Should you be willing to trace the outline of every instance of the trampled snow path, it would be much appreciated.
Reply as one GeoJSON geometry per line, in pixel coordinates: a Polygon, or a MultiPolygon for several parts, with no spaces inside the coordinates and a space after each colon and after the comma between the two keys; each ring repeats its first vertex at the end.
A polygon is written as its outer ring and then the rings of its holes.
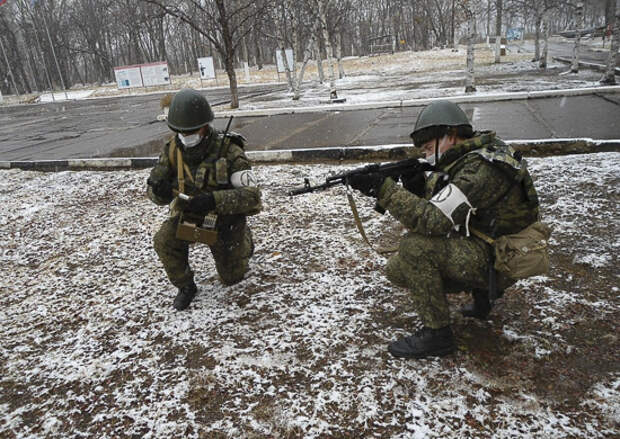
{"type": "MultiPolygon", "coordinates": [[[[481,437],[597,438],[619,435],[620,381],[618,365],[592,372],[593,381],[571,405],[547,396],[534,378],[519,378],[528,365],[556,364],[558,355],[586,352],[581,344],[571,344],[570,327],[581,324],[584,314],[618,322],[618,182],[620,154],[608,153],[529,160],[544,206],[544,215],[554,228],[553,257],[598,276],[595,288],[555,268],[549,277],[532,278],[509,290],[487,324],[455,317],[460,351],[442,360],[396,361],[387,354],[385,344],[420,324],[407,304],[407,293],[391,286],[382,276],[383,259],[368,249],[356,233],[342,188],[290,199],[285,192],[308,175],[317,180],[342,166],[258,166],[265,211],[250,219],[257,247],[248,278],[230,288],[219,285],[208,249],[197,247],[190,253],[200,293],[187,312],[175,312],[170,305],[176,292],[167,281],[151,245],[151,238],[167,212],[146,200],[143,187],[149,171],[40,173],[15,170],[1,171],[0,188],[0,259],[3,274],[0,283],[0,437],[10,438],[229,437],[481,437]],[[482,358],[513,371],[512,375],[482,368],[482,358]],[[503,347],[498,351],[475,350],[487,339],[503,347]],[[527,304],[527,312],[512,315],[509,305],[527,304]],[[482,338],[470,340],[471,331],[482,338]]],[[[374,213],[371,200],[358,197],[358,205],[371,240],[380,240],[394,230],[394,218],[374,213]]],[[[548,385],[560,387],[568,366],[566,370],[548,379],[548,385]]]]}

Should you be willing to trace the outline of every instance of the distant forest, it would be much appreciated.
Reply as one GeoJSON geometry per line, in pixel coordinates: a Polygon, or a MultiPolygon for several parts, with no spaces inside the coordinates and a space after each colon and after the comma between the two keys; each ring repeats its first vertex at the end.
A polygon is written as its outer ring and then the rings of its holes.
{"type": "MultiPolygon", "coordinates": [[[[196,72],[198,57],[213,56],[216,68],[225,70],[229,76],[245,62],[259,69],[265,64],[274,64],[276,49],[294,47],[296,60],[365,55],[378,51],[426,50],[435,47],[451,47],[466,37],[468,17],[473,17],[475,37],[480,40],[498,33],[505,36],[507,29],[521,28],[529,38],[540,34],[543,20],[549,24],[551,33],[576,28],[575,12],[578,2],[550,0],[184,0],[8,0],[0,6],[0,88],[4,94],[29,93],[40,90],[69,88],[75,85],[113,82],[115,66],[167,61],[172,74],[196,72]]],[[[588,0],[583,3],[583,28],[604,29],[616,14],[616,0],[588,0]]]]}

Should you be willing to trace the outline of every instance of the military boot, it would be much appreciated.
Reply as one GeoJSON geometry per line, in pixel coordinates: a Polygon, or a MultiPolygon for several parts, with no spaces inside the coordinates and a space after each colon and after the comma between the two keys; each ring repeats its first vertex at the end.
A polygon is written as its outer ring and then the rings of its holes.
{"type": "Polygon", "coordinates": [[[487,290],[475,289],[471,292],[474,300],[474,303],[463,306],[460,311],[463,316],[476,318],[482,320],[486,320],[491,310],[491,305],[489,299],[487,290]]]}
{"type": "Polygon", "coordinates": [[[405,358],[424,358],[430,356],[443,356],[452,353],[456,348],[452,331],[449,325],[442,328],[436,329],[425,327],[418,331],[414,334],[400,339],[388,345],[388,350],[394,357],[405,358]]]}
{"type": "Polygon", "coordinates": [[[175,309],[179,310],[183,310],[187,308],[195,296],[197,291],[197,287],[193,281],[191,283],[183,287],[179,288],[177,296],[175,297],[173,305],[175,309]]]}

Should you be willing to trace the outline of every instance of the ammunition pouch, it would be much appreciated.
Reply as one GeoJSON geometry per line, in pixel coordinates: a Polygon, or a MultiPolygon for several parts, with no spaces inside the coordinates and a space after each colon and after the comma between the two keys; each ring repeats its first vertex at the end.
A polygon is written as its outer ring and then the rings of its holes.
{"type": "Polygon", "coordinates": [[[197,242],[209,245],[214,245],[218,238],[218,233],[215,227],[217,216],[212,214],[207,215],[204,221],[199,225],[194,219],[188,218],[183,214],[180,215],[178,223],[175,238],[193,243],[197,242]]]}

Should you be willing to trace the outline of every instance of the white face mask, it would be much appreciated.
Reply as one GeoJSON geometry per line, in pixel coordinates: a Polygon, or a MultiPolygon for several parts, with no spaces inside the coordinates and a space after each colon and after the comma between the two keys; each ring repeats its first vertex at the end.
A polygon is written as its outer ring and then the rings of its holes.
{"type": "Polygon", "coordinates": [[[193,134],[185,136],[184,137],[181,133],[177,133],[180,140],[186,148],[191,148],[197,145],[202,141],[203,137],[198,133],[193,134]]]}
{"type": "Polygon", "coordinates": [[[436,158],[435,151],[435,146],[433,146],[432,151],[429,151],[429,155],[427,157],[426,155],[426,160],[432,165],[436,165],[435,161],[440,159],[444,151],[443,151],[449,139],[448,135],[444,135],[439,141],[437,145],[437,156],[436,158]]]}

